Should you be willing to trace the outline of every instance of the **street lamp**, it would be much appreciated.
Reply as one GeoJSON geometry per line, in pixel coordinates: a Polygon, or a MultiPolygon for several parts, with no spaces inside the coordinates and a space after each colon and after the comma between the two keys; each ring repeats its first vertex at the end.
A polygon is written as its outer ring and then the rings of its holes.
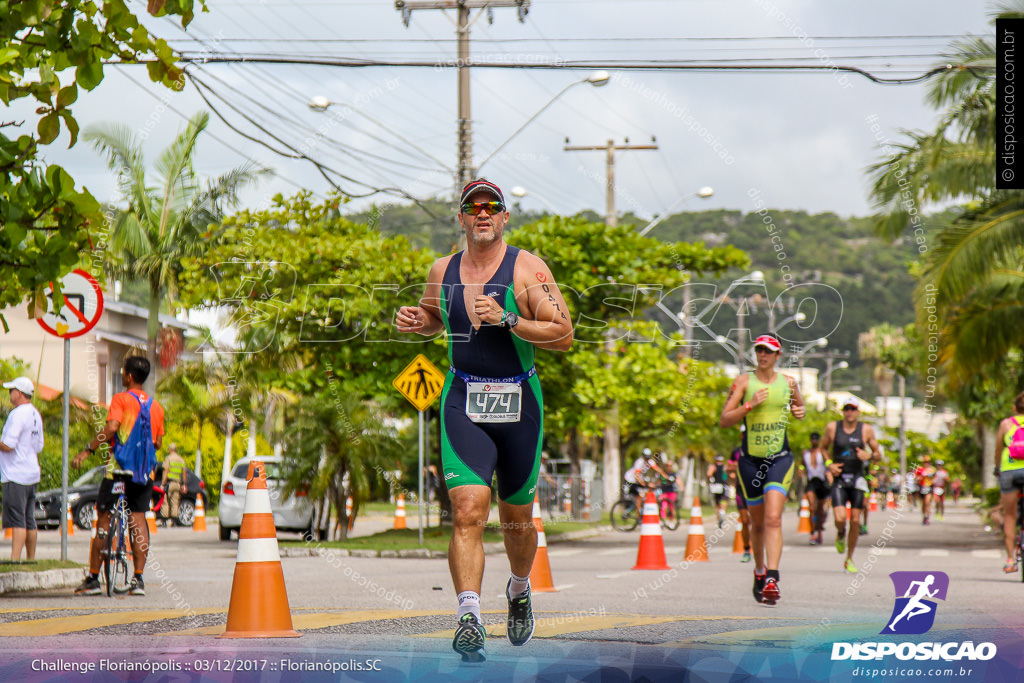
{"type": "Polygon", "coordinates": [[[534,193],[531,195],[526,189],[521,186],[515,186],[510,189],[510,194],[520,199],[530,196],[534,197],[539,201],[554,215],[558,215],[558,210],[540,195],[534,193]]]}
{"type": "Polygon", "coordinates": [[[777,331],[789,323],[795,321],[799,324],[806,320],[806,314],[799,312],[785,319],[776,326],[774,322],[774,311],[770,306],[768,310],[769,320],[769,330],[772,335],[776,335],[777,331]]]}
{"type": "Polygon", "coordinates": [[[693,193],[684,196],[658,216],[651,221],[639,232],[639,236],[644,236],[666,218],[687,200],[695,196],[706,199],[711,197],[714,193],[713,187],[705,186],[693,193]]]}
{"type": "Polygon", "coordinates": [[[439,164],[446,170],[453,172],[456,170],[452,168],[397,132],[365,114],[355,107],[346,103],[333,101],[321,95],[311,97],[307,105],[312,111],[320,113],[326,112],[331,106],[342,106],[348,108],[379,126],[431,160],[439,164]]]}
{"type": "Polygon", "coordinates": [[[825,383],[825,407],[827,410],[830,406],[830,398],[832,374],[837,370],[844,369],[849,367],[849,363],[844,360],[832,367],[832,359],[830,356],[827,360],[829,366],[826,371],[822,379],[825,383]]]}
{"type": "Polygon", "coordinates": [[[803,368],[804,364],[803,360],[803,356],[807,351],[816,346],[823,348],[828,345],[828,340],[824,337],[823,337],[808,343],[799,349],[796,353],[799,365],[799,380],[801,391],[803,386],[803,368]]]}
{"type": "Polygon", "coordinates": [[[594,72],[586,78],[569,84],[555,95],[539,110],[525,122],[492,152],[477,165],[476,172],[478,173],[480,169],[524,129],[566,92],[570,89],[580,84],[587,83],[596,87],[601,87],[607,84],[610,80],[610,75],[608,71],[602,70],[594,72]]]}

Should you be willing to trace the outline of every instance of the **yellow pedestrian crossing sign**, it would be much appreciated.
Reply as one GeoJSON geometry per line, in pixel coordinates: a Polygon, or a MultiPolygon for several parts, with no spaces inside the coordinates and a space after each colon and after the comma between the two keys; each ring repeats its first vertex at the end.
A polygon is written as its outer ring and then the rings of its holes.
{"type": "Polygon", "coordinates": [[[446,376],[423,354],[418,354],[413,360],[392,382],[393,386],[419,411],[424,411],[441,393],[446,376]]]}

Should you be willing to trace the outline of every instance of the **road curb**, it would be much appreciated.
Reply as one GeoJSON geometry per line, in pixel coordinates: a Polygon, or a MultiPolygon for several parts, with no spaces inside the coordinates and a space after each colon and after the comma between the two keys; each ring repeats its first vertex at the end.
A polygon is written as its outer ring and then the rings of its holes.
{"type": "MultiPolygon", "coordinates": [[[[447,558],[447,552],[422,548],[397,550],[342,549],[314,545],[310,547],[281,547],[279,551],[282,558],[291,557],[313,557],[330,555],[336,557],[383,558],[403,558],[436,559],[447,558]]],[[[612,530],[610,526],[602,526],[589,529],[583,529],[546,537],[549,544],[592,537],[612,530]]],[[[485,555],[503,554],[505,550],[503,542],[483,543],[485,555]]]]}
{"type": "Polygon", "coordinates": [[[0,574],[0,595],[10,593],[38,590],[47,590],[74,587],[80,583],[85,575],[85,568],[71,568],[69,569],[57,569],[35,572],[12,572],[0,574]]]}

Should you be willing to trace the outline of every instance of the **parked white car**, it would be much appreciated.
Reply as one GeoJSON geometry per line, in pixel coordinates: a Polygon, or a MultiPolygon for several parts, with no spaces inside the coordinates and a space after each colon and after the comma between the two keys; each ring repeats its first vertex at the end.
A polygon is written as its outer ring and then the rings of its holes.
{"type": "MultiPolygon", "coordinates": [[[[254,458],[265,463],[267,474],[267,483],[276,530],[300,533],[308,540],[316,539],[325,540],[327,536],[327,528],[314,530],[314,507],[302,492],[289,496],[283,496],[282,457],[270,455],[254,458]]],[[[240,529],[245,503],[245,497],[248,485],[247,475],[251,458],[243,457],[235,465],[229,476],[222,484],[219,511],[220,539],[225,541],[230,540],[232,531],[237,533],[240,529]]]]}

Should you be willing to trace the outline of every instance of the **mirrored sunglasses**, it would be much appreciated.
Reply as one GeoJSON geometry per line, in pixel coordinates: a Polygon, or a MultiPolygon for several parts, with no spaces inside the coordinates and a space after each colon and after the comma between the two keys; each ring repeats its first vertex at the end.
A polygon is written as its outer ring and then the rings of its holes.
{"type": "Polygon", "coordinates": [[[484,211],[489,215],[494,215],[505,211],[505,206],[502,202],[496,201],[490,201],[486,202],[469,202],[461,204],[461,209],[463,213],[474,216],[479,214],[484,211]]]}

